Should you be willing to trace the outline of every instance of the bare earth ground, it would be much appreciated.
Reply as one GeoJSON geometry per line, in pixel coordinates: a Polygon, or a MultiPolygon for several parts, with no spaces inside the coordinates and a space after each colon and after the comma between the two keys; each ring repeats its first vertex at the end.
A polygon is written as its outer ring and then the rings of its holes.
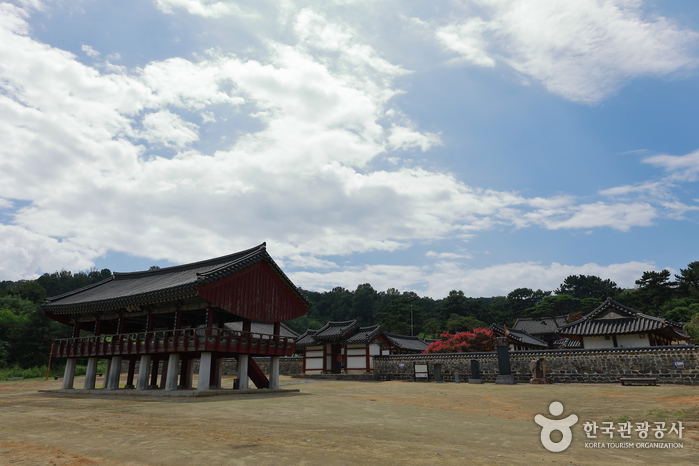
{"type": "MultiPolygon", "coordinates": [[[[482,385],[393,382],[356,382],[322,381],[285,386],[300,389],[301,393],[187,398],[93,396],[89,397],[40,393],[36,390],[60,388],[61,381],[0,382],[0,465],[90,466],[95,465],[324,465],[497,465],[553,464],[564,465],[699,465],[699,386],[628,387],[610,384],[482,385]],[[662,441],[682,442],[684,449],[586,449],[586,442],[621,442],[618,433],[611,439],[586,440],[582,426],[583,422],[623,421],[684,422],[683,438],[668,433],[662,441]],[[547,406],[553,401],[561,401],[566,409],[560,418],[575,413],[580,419],[573,429],[573,444],[562,453],[550,453],[542,447],[539,436],[542,429],[532,421],[536,413],[551,417],[547,406]]],[[[635,432],[627,442],[641,442],[635,432]]],[[[82,387],[82,378],[76,378],[76,387],[82,387]]]]}

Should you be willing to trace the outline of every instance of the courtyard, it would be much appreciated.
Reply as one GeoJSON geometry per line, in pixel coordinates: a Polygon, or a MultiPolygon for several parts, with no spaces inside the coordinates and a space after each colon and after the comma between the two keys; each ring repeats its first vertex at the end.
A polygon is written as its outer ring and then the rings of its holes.
{"type": "MultiPolygon", "coordinates": [[[[196,398],[129,396],[80,396],[38,392],[40,389],[60,389],[60,380],[0,382],[0,464],[68,466],[109,465],[348,465],[367,464],[390,465],[535,465],[542,464],[581,465],[696,464],[699,459],[699,388],[690,386],[664,385],[655,387],[594,384],[514,385],[392,382],[313,381],[282,377],[282,387],[300,391],[281,394],[228,395],[196,398]],[[549,453],[540,442],[541,428],[533,421],[536,414],[554,418],[547,410],[552,401],[561,401],[565,410],[559,417],[577,414],[571,446],[561,453],[549,453]],[[604,424],[644,423],[666,422],[663,438],[658,440],[651,431],[644,441],[634,429],[626,440],[615,430],[609,435],[600,431],[604,424]],[[589,439],[583,429],[584,422],[598,424],[597,439],[589,439]],[[638,443],[674,443],[672,448],[637,448],[638,443]],[[669,429],[681,422],[683,429],[681,438],[669,429]]],[[[223,386],[232,386],[232,379],[224,377],[223,386]]],[[[76,387],[82,386],[82,377],[76,377],[76,387]]]]}

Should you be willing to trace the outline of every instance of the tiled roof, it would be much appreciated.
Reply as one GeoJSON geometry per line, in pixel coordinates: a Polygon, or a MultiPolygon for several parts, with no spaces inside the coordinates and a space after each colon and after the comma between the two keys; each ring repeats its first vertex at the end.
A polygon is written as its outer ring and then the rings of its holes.
{"type": "Polygon", "coordinates": [[[496,324],[492,324],[489,329],[494,332],[506,336],[515,342],[530,346],[544,348],[548,348],[548,344],[545,342],[537,338],[522,330],[508,329],[507,335],[503,326],[496,324]]]}
{"type": "MultiPolygon", "coordinates": [[[[273,335],[274,323],[258,322],[251,322],[251,333],[256,333],[260,334],[273,335]]],[[[280,335],[286,337],[296,338],[300,335],[281,322],[280,327],[280,335]]],[[[225,327],[231,330],[238,331],[242,331],[242,321],[226,323],[225,327]]]]}
{"type": "Polygon", "coordinates": [[[89,286],[60,295],[47,298],[41,309],[56,313],[103,309],[111,309],[133,305],[153,303],[196,296],[198,287],[232,274],[262,261],[267,262],[277,274],[297,296],[301,301],[310,306],[306,299],[286,276],[267,253],[265,242],[256,247],[225,256],[198,262],[154,270],[126,273],[113,273],[112,277],[89,286]]]}
{"type": "Polygon", "coordinates": [[[676,327],[677,323],[668,321],[663,318],[646,315],[634,309],[619,303],[608,297],[603,304],[579,320],[560,327],[558,332],[562,335],[595,336],[618,334],[627,334],[663,330],[680,339],[688,339],[688,334],[676,327]]]}
{"type": "Polygon", "coordinates": [[[558,316],[554,318],[550,317],[536,318],[518,318],[515,323],[512,329],[525,331],[531,335],[536,335],[550,333],[555,333],[558,331],[558,327],[566,324],[566,320],[567,316],[558,316]]]}
{"type": "Polygon", "coordinates": [[[567,338],[563,338],[558,340],[554,341],[554,347],[559,349],[572,348],[579,348],[582,346],[581,345],[580,341],[573,339],[567,338]]]}
{"type": "Polygon", "coordinates": [[[416,336],[409,336],[393,334],[384,332],[384,334],[389,340],[392,344],[401,349],[406,350],[418,351],[422,352],[428,347],[428,343],[422,340],[416,336]]]}
{"type": "Polygon", "coordinates": [[[315,333],[314,338],[320,341],[339,340],[344,338],[360,327],[356,320],[351,321],[335,322],[328,322],[315,333]]]}
{"type": "Polygon", "coordinates": [[[382,333],[381,329],[379,325],[376,325],[368,327],[362,327],[357,330],[357,332],[341,341],[340,344],[346,345],[347,344],[356,344],[369,343],[376,339],[382,333]]]}
{"type": "Polygon", "coordinates": [[[315,330],[308,330],[298,337],[296,341],[296,346],[299,347],[315,346],[320,344],[314,338],[317,331],[315,330]]]}

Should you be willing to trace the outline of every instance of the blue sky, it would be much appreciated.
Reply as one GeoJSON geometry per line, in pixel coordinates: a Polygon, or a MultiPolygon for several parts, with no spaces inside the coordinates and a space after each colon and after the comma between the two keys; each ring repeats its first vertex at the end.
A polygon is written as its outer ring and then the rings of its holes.
{"type": "Polygon", "coordinates": [[[456,288],[471,296],[503,295],[518,287],[554,289],[570,274],[595,274],[630,288],[645,270],[678,269],[698,259],[699,87],[699,3],[691,1],[587,0],[560,2],[551,0],[377,1],[361,0],[211,1],[207,0],[79,1],[0,0],[0,235],[0,280],[29,279],[47,271],[98,268],[129,271],[206,259],[267,242],[269,251],[299,287],[320,290],[369,282],[379,290],[393,287],[439,298],[456,288]]]}

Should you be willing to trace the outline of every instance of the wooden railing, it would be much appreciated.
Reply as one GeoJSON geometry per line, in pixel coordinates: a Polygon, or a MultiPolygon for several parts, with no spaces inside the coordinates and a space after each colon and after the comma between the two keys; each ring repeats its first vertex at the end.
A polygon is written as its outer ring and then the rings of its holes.
{"type": "Polygon", "coordinates": [[[288,356],[293,354],[295,347],[294,338],[281,336],[214,328],[198,328],[194,329],[186,329],[85,337],[64,339],[54,341],[53,350],[53,357],[85,358],[90,357],[140,355],[171,353],[206,352],[236,353],[275,356],[288,356]]]}

